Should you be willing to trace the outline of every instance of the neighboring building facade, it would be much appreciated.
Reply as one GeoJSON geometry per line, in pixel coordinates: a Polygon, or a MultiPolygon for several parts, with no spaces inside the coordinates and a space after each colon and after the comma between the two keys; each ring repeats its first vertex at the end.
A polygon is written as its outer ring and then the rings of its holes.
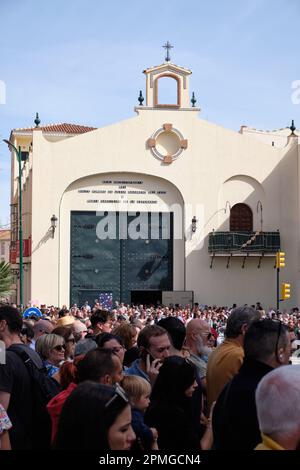
{"type": "MultiPolygon", "coordinates": [[[[135,108],[136,117],[102,128],[96,129],[66,124],[44,126],[27,129],[14,129],[11,134],[12,143],[30,153],[22,172],[23,195],[24,261],[25,302],[53,304],[82,304],[107,294],[115,300],[127,302],[158,302],[163,291],[194,291],[194,301],[204,304],[230,305],[234,302],[241,304],[259,301],[267,307],[275,305],[276,289],[275,253],[281,248],[286,254],[286,266],[281,273],[281,280],[292,283],[292,297],[280,307],[290,307],[300,303],[300,285],[299,148],[296,128],[287,128],[272,132],[260,131],[243,126],[236,132],[198,118],[199,109],[190,104],[189,79],[191,71],[167,61],[159,66],[146,69],[146,106],[141,95],[140,105],[135,108]],[[161,102],[161,85],[165,82],[176,85],[176,97],[172,103],[161,102]]],[[[16,156],[12,153],[12,184],[11,188],[12,218],[17,214],[18,192],[18,167],[16,156]]],[[[18,267],[17,233],[12,222],[12,262],[18,267]]]]}
{"type": "Polygon", "coordinates": [[[4,262],[8,263],[9,262],[10,250],[10,230],[0,230],[0,262],[4,261],[4,262]]]}

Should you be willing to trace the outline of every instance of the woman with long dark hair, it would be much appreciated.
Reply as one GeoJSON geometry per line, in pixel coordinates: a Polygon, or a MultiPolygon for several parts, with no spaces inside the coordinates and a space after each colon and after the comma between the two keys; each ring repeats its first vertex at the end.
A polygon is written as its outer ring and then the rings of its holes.
{"type": "Polygon", "coordinates": [[[54,445],[54,449],[63,450],[95,450],[99,451],[120,450],[129,450],[136,437],[131,426],[131,410],[127,396],[122,388],[118,384],[114,387],[90,382],[84,382],[77,387],[67,399],[63,407],[59,422],[54,445]]]}
{"type": "Polygon", "coordinates": [[[186,359],[176,356],[172,356],[165,359],[159,371],[151,396],[151,402],[145,416],[145,423],[150,427],[156,428],[158,432],[158,448],[163,451],[173,450],[180,451],[206,449],[210,449],[212,445],[212,434],[210,421],[203,436],[200,436],[194,423],[193,410],[193,400],[192,398],[197,387],[195,371],[194,365],[186,359]]]}

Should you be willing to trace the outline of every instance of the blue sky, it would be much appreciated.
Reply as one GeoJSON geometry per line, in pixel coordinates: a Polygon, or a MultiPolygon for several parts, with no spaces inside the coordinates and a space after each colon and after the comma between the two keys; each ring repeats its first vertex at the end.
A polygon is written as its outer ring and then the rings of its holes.
{"type": "MultiPolygon", "coordinates": [[[[49,2],[34,0],[0,0],[0,80],[6,84],[6,104],[0,104],[0,139],[8,138],[12,128],[31,126],[37,110],[43,123],[71,122],[99,127],[134,116],[133,108],[137,103],[139,89],[145,90],[142,70],[152,65],[158,65],[164,61],[164,51],[161,46],[168,40],[175,46],[171,53],[172,62],[192,70],[190,90],[195,92],[201,111],[200,117],[237,131],[243,124],[262,129],[274,129],[288,126],[293,117],[300,128],[300,106],[292,103],[292,82],[300,79],[299,55],[300,0],[216,0],[209,2],[205,0],[146,0],[110,0],[53,0],[49,2]]],[[[9,153],[5,144],[0,142],[0,227],[9,222],[9,198],[10,170],[9,153]]]]}

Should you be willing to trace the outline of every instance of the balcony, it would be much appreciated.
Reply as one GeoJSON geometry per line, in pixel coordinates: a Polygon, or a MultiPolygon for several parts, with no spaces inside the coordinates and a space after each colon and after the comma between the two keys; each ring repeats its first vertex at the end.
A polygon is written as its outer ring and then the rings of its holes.
{"type": "Polygon", "coordinates": [[[276,252],[280,250],[280,235],[279,231],[273,232],[216,232],[218,231],[209,233],[209,243],[208,250],[211,256],[256,256],[260,257],[265,256],[274,256],[276,252]]]}
{"type": "MultiPolygon", "coordinates": [[[[17,264],[18,261],[19,263],[19,251],[20,253],[19,246],[19,241],[15,241],[17,242],[11,242],[10,249],[10,263],[13,264],[17,264]]],[[[31,238],[30,235],[28,239],[23,239],[23,257],[31,257],[31,253],[32,247],[31,238]]]]}

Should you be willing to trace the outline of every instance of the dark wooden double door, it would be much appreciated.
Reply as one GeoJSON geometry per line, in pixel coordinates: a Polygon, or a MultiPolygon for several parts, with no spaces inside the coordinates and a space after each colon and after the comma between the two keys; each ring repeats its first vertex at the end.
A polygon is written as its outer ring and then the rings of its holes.
{"type": "Polygon", "coordinates": [[[95,212],[71,211],[70,299],[71,305],[77,303],[80,307],[86,300],[91,305],[97,299],[106,294],[116,301],[128,303],[140,296],[136,293],[143,291],[148,293],[147,298],[151,298],[151,290],[153,294],[153,302],[160,292],[166,290],[173,290],[173,214],[156,213],[154,217],[149,213],[143,213],[144,219],[148,225],[148,233],[147,238],[134,239],[130,237],[130,225],[139,214],[135,215],[120,212],[106,213],[100,216],[95,212]],[[115,219],[115,229],[114,238],[110,237],[102,239],[97,236],[97,224],[109,215],[113,215],[115,219]]]}

